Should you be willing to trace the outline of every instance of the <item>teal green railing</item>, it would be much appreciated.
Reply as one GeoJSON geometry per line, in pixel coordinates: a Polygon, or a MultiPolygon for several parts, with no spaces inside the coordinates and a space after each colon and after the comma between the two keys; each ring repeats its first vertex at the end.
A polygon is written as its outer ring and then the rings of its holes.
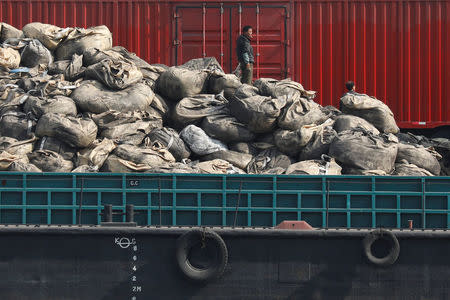
{"type": "MultiPolygon", "coordinates": [[[[297,176],[275,175],[216,175],[194,174],[112,174],[108,173],[90,174],[50,173],[0,173],[0,224],[99,224],[102,220],[101,212],[105,204],[112,204],[115,211],[124,212],[126,204],[133,204],[136,213],[135,220],[139,225],[161,225],[262,226],[275,226],[284,220],[305,220],[314,227],[333,228],[373,228],[377,227],[408,228],[411,219],[414,228],[450,228],[450,177],[393,177],[371,176],[297,176]]],[[[114,215],[114,221],[123,222],[126,216],[114,215]]]]}

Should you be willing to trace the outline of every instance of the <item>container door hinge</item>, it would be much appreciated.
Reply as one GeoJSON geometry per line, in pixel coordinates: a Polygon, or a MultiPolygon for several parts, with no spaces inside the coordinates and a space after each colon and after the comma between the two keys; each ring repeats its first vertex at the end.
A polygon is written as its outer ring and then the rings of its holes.
{"type": "Polygon", "coordinates": [[[174,20],[175,19],[180,18],[180,15],[179,14],[175,12],[173,15],[174,20]]]}
{"type": "Polygon", "coordinates": [[[287,46],[290,46],[290,40],[287,40],[283,41],[283,44],[287,46]]]}
{"type": "Polygon", "coordinates": [[[181,41],[179,40],[173,40],[173,45],[177,45],[181,44],[181,41]]]}

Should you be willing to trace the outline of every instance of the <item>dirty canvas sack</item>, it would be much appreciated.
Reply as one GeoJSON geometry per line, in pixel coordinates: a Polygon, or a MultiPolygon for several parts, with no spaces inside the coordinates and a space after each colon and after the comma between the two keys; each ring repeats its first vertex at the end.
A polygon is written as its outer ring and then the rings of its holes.
{"type": "Polygon", "coordinates": [[[167,119],[169,115],[170,109],[169,105],[168,105],[166,100],[161,96],[159,94],[155,94],[155,96],[152,101],[150,106],[154,109],[165,119],[167,119]]]}
{"type": "Polygon", "coordinates": [[[23,49],[21,55],[21,65],[27,67],[32,68],[41,64],[47,65],[53,62],[53,57],[50,51],[43,45],[37,40],[31,40],[23,49]]]}
{"type": "Polygon", "coordinates": [[[38,22],[32,22],[34,23],[29,23],[22,28],[25,37],[39,40],[47,49],[51,50],[55,50],[61,41],[67,36],[71,29],[72,28],[62,28],[49,24],[45,24],[38,22]]]}
{"type": "Polygon", "coordinates": [[[71,63],[71,60],[62,60],[60,61],[55,61],[52,63],[48,65],[48,74],[53,75],[60,74],[64,74],[67,68],[71,63]]]}
{"type": "Polygon", "coordinates": [[[158,149],[154,147],[150,148],[143,148],[132,145],[123,144],[118,146],[114,151],[113,154],[125,160],[130,161],[137,164],[142,164],[147,165],[152,167],[161,165],[165,164],[169,162],[175,162],[175,159],[169,151],[165,149],[158,149]]]}
{"type": "Polygon", "coordinates": [[[91,115],[92,120],[96,123],[100,131],[112,128],[121,125],[134,123],[139,121],[143,121],[151,123],[153,128],[162,127],[162,120],[159,114],[155,114],[145,111],[135,111],[123,112],[111,110],[100,114],[95,114],[91,115]]]}
{"type": "Polygon", "coordinates": [[[233,74],[227,74],[216,71],[210,74],[208,81],[208,92],[214,94],[218,94],[224,92],[225,98],[230,99],[234,95],[236,91],[242,84],[239,79],[233,74]]]}
{"type": "Polygon", "coordinates": [[[98,126],[100,131],[100,137],[116,140],[121,143],[137,145],[141,144],[146,135],[154,129],[162,127],[162,118],[158,115],[153,115],[146,112],[134,111],[136,112],[124,112],[111,111],[96,115],[91,116],[98,126]]]}
{"type": "Polygon", "coordinates": [[[55,152],[47,150],[38,150],[33,152],[28,155],[30,162],[44,172],[71,172],[73,168],[73,162],[66,160],[60,155],[55,152]]]}
{"type": "Polygon", "coordinates": [[[305,97],[309,99],[314,99],[316,92],[314,91],[309,91],[305,90],[303,86],[299,83],[289,79],[285,79],[280,81],[270,78],[261,78],[254,81],[254,86],[258,88],[260,94],[266,96],[278,97],[285,96],[289,98],[294,97],[301,96],[305,97]]]}
{"type": "Polygon", "coordinates": [[[380,134],[379,130],[374,126],[368,122],[364,119],[356,116],[350,115],[339,115],[335,120],[335,124],[334,122],[333,129],[338,133],[339,133],[346,130],[350,130],[355,128],[360,127],[367,131],[371,132],[372,134],[376,135],[380,134]]]}
{"type": "Polygon", "coordinates": [[[163,173],[180,174],[178,173],[188,174],[199,173],[198,169],[195,169],[191,166],[187,164],[180,162],[176,162],[174,163],[169,163],[162,165],[158,166],[147,171],[145,172],[150,173],[163,173]]]}
{"type": "Polygon", "coordinates": [[[63,73],[66,79],[70,81],[75,81],[85,76],[85,73],[86,69],[83,65],[83,56],[81,55],[73,54],[72,59],[65,69],[63,73]]]}
{"type": "Polygon", "coordinates": [[[151,171],[152,167],[146,164],[137,164],[131,161],[126,160],[119,157],[115,155],[110,155],[106,160],[103,165],[103,166],[100,171],[102,172],[121,173],[129,173],[146,172],[151,171]]]}
{"type": "Polygon", "coordinates": [[[360,117],[364,119],[375,126],[380,132],[389,133],[395,133],[399,132],[399,128],[396,124],[393,113],[388,106],[381,101],[363,94],[355,95],[349,94],[345,94],[341,99],[341,109],[343,113],[348,114],[354,115],[360,117]]]}
{"type": "Polygon", "coordinates": [[[0,66],[5,68],[8,69],[14,69],[19,67],[21,58],[20,54],[18,51],[11,48],[6,48],[0,47],[0,66]]]}
{"type": "Polygon", "coordinates": [[[92,144],[88,147],[80,150],[77,154],[77,166],[87,165],[90,166],[94,166],[100,169],[105,161],[109,155],[116,147],[113,141],[106,139],[101,140],[97,140],[92,144]]]}
{"type": "Polygon", "coordinates": [[[251,141],[255,138],[255,134],[250,131],[244,123],[238,121],[235,117],[225,114],[214,115],[205,117],[202,122],[201,126],[204,131],[211,137],[222,141],[226,143],[245,142],[251,141]]]}
{"type": "Polygon", "coordinates": [[[191,97],[187,97],[182,99],[176,106],[173,112],[173,119],[179,127],[184,127],[190,124],[196,123],[202,120],[204,117],[214,115],[228,113],[228,107],[227,109],[228,101],[221,95],[200,94],[191,97]]]}
{"type": "Polygon", "coordinates": [[[443,158],[439,161],[441,166],[441,174],[439,175],[445,176],[449,176],[450,174],[450,139],[442,138],[433,138],[432,140],[433,146],[436,150],[442,157],[443,158]]]}
{"type": "Polygon", "coordinates": [[[124,60],[125,58],[121,53],[115,50],[115,49],[119,47],[113,47],[113,48],[106,50],[102,50],[95,48],[90,48],[86,49],[83,53],[83,66],[88,67],[92,65],[96,64],[106,59],[117,60],[124,60]]]}
{"type": "Polygon", "coordinates": [[[442,158],[438,153],[433,150],[424,147],[420,145],[416,145],[400,143],[398,145],[398,152],[396,160],[398,162],[405,160],[409,163],[415,165],[420,168],[424,169],[430,172],[435,175],[439,175],[441,170],[439,162],[437,158],[442,158]]]}
{"type": "Polygon", "coordinates": [[[270,148],[261,152],[251,160],[247,167],[247,172],[250,174],[260,174],[271,169],[280,168],[285,170],[292,164],[292,160],[286,155],[281,152],[275,148],[270,148]]]}
{"type": "Polygon", "coordinates": [[[170,151],[177,161],[181,161],[181,160],[189,157],[191,153],[189,149],[176,131],[171,128],[165,127],[163,128],[156,128],[151,131],[148,135],[151,144],[157,142],[161,144],[165,147],[170,151]]]}
{"type": "Polygon", "coordinates": [[[284,174],[288,175],[292,175],[296,174],[303,175],[341,175],[342,168],[337,164],[333,158],[328,157],[324,159],[312,160],[307,160],[298,162],[289,166],[284,174]]]}
{"type": "Polygon", "coordinates": [[[42,172],[39,168],[32,164],[19,161],[15,161],[9,166],[8,171],[13,172],[31,172],[35,173],[42,172]]]}
{"type": "Polygon", "coordinates": [[[0,116],[0,135],[14,138],[18,140],[24,140],[32,137],[33,133],[35,129],[36,123],[35,119],[31,117],[31,116],[21,112],[10,111],[5,113],[0,116]]]}
{"type": "Polygon", "coordinates": [[[92,27],[87,29],[83,28],[72,28],[68,33],[64,41],[60,42],[58,46],[55,51],[55,55],[58,60],[63,60],[70,59],[74,53],[81,55],[86,49],[91,48],[97,48],[101,50],[105,50],[112,47],[112,35],[107,26],[101,25],[103,26],[92,27]]]}
{"type": "Polygon", "coordinates": [[[113,110],[124,112],[131,111],[144,110],[149,107],[154,97],[154,94],[150,87],[142,83],[138,83],[123,90],[117,91],[112,91],[99,82],[91,80],[82,81],[81,85],[72,92],[71,97],[80,109],[84,112],[101,113],[113,110]]]}
{"type": "Polygon", "coordinates": [[[195,168],[199,170],[200,173],[209,174],[245,174],[245,172],[235,167],[230,163],[224,160],[218,159],[213,159],[215,160],[201,162],[195,165],[195,168]]]}
{"type": "Polygon", "coordinates": [[[230,111],[232,115],[242,122],[248,125],[249,130],[255,133],[266,133],[272,131],[276,125],[276,121],[282,109],[286,104],[286,100],[283,98],[274,98],[262,96],[253,96],[253,97],[242,99],[235,97],[230,101],[230,111]]]}
{"type": "Polygon", "coordinates": [[[220,141],[212,138],[207,135],[202,129],[194,125],[189,125],[180,132],[180,136],[189,147],[191,151],[200,156],[209,154],[218,151],[224,150],[228,150],[227,146],[220,141]]]}
{"type": "Polygon", "coordinates": [[[230,144],[229,149],[240,153],[251,154],[249,155],[255,156],[261,151],[251,143],[238,142],[240,143],[236,143],[230,144]]]}
{"type": "Polygon", "coordinates": [[[133,123],[121,124],[101,131],[99,137],[111,139],[115,141],[120,144],[122,143],[134,145],[138,145],[142,143],[146,136],[148,132],[149,132],[154,128],[150,122],[140,120],[133,123]]]}
{"type": "Polygon", "coordinates": [[[116,46],[108,50],[101,50],[94,48],[90,48],[86,50],[83,54],[83,65],[87,67],[98,63],[106,59],[110,59],[114,61],[127,61],[133,63],[138,69],[142,74],[145,83],[153,89],[156,81],[162,73],[166,71],[170,67],[160,64],[156,64],[150,65],[144,60],[120,46],[116,46]]]}
{"type": "Polygon", "coordinates": [[[296,130],[306,125],[311,125],[313,124],[318,125],[322,123],[328,119],[328,115],[324,112],[322,107],[318,104],[313,101],[308,99],[304,97],[299,97],[297,96],[285,101],[289,103],[284,107],[278,119],[278,123],[279,127],[284,129],[291,130],[296,130]]]}
{"type": "Polygon", "coordinates": [[[110,88],[115,89],[122,90],[138,82],[143,78],[142,74],[136,66],[135,64],[127,60],[105,59],[95,64],[90,66],[86,69],[86,76],[90,78],[95,79],[101,82],[110,88]]]}
{"type": "Polygon", "coordinates": [[[428,171],[413,164],[408,163],[408,161],[404,160],[400,162],[395,164],[395,169],[392,175],[403,176],[434,176],[432,173],[428,171]]]}
{"type": "Polygon", "coordinates": [[[317,126],[314,131],[313,135],[307,145],[302,148],[298,157],[299,161],[306,160],[320,159],[323,154],[328,154],[330,145],[334,139],[337,135],[336,131],[332,128],[333,122],[330,118],[330,120],[321,125],[317,126]]]}
{"type": "Polygon", "coordinates": [[[287,154],[291,156],[296,156],[310,141],[313,137],[315,132],[318,129],[314,126],[304,126],[299,129],[294,131],[286,130],[281,130],[283,129],[277,130],[274,134],[274,142],[278,149],[282,152],[287,154]]]}
{"type": "Polygon", "coordinates": [[[33,150],[33,146],[36,140],[36,138],[30,138],[32,139],[18,141],[17,139],[9,137],[3,136],[1,137],[0,138],[0,151],[5,151],[13,155],[22,156],[27,155],[27,154],[32,152],[33,150]]]}
{"type": "Polygon", "coordinates": [[[13,38],[17,39],[23,37],[23,32],[10,25],[6,23],[0,22],[0,43],[4,42],[8,39],[13,38]]]}
{"type": "Polygon", "coordinates": [[[46,136],[50,136],[64,141],[68,144],[73,147],[83,148],[88,146],[93,143],[97,135],[97,126],[90,118],[80,118],[51,113],[47,113],[40,118],[36,127],[36,135],[41,137],[46,136]]]}
{"type": "Polygon", "coordinates": [[[246,168],[252,159],[254,157],[251,155],[228,150],[225,151],[217,151],[202,157],[201,159],[207,161],[218,159],[224,160],[230,163],[236,167],[242,169],[246,169],[246,168]]]}
{"type": "Polygon", "coordinates": [[[72,116],[77,116],[77,110],[76,106],[74,102],[71,98],[63,96],[56,96],[52,98],[41,98],[30,96],[25,103],[24,108],[24,112],[33,114],[36,118],[40,118],[43,115],[47,113],[55,113],[72,116]]]}
{"type": "Polygon", "coordinates": [[[206,57],[204,58],[198,58],[192,59],[180,66],[180,68],[184,68],[186,69],[200,71],[205,70],[210,72],[214,71],[218,71],[222,73],[224,73],[224,72],[219,63],[215,57],[206,57]]]}
{"type": "Polygon", "coordinates": [[[207,71],[198,71],[196,70],[192,71],[184,68],[176,67],[170,67],[169,69],[161,74],[156,83],[156,88],[157,92],[169,100],[177,102],[186,97],[190,97],[202,93],[205,89],[205,85],[208,75],[207,71]]]}
{"type": "Polygon", "coordinates": [[[98,170],[97,166],[82,165],[72,170],[71,173],[97,173],[98,171],[98,170]]]}
{"type": "Polygon", "coordinates": [[[243,99],[259,95],[258,92],[258,88],[255,87],[251,85],[245,84],[243,84],[237,88],[233,96],[239,99],[243,99]]]}
{"type": "Polygon", "coordinates": [[[398,140],[393,134],[377,136],[360,128],[355,128],[357,129],[342,132],[338,134],[338,136],[334,138],[330,146],[329,155],[335,158],[344,168],[352,168],[364,170],[381,170],[389,174],[393,171],[398,149],[398,140]]]}
{"type": "Polygon", "coordinates": [[[0,171],[6,171],[14,162],[18,162],[29,163],[28,158],[25,154],[25,156],[21,155],[15,155],[11,154],[6,151],[2,151],[1,153],[0,151],[0,171]]]}
{"type": "Polygon", "coordinates": [[[55,152],[59,154],[66,160],[72,160],[75,155],[76,150],[75,148],[70,146],[66,143],[56,138],[51,137],[47,136],[44,136],[35,143],[35,147],[34,150],[49,150],[55,152]]]}
{"type": "Polygon", "coordinates": [[[165,65],[159,64],[154,64],[150,65],[144,60],[140,58],[134,53],[131,53],[123,47],[117,46],[110,50],[122,55],[126,59],[133,62],[138,68],[141,72],[143,76],[144,80],[149,86],[153,88],[156,81],[162,73],[166,71],[169,67],[165,65]]]}

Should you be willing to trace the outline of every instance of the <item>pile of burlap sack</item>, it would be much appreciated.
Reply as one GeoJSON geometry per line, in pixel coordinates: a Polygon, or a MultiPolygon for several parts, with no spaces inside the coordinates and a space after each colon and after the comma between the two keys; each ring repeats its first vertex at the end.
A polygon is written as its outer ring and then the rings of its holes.
{"type": "Polygon", "coordinates": [[[0,22],[0,170],[28,172],[118,172],[256,174],[295,174],[428,175],[450,175],[449,157],[450,143],[448,139],[427,139],[423,137],[400,133],[390,109],[382,102],[369,96],[348,94],[341,98],[340,111],[334,107],[323,107],[314,101],[316,93],[291,80],[258,79],[251,85],[243,85],[235,75],[225,74],[214,58],[194,59],[181,66],[150,65],[123,47],[112,47],[112,35],[106,26],[87,28],[60,28],[49,24],[30,23],[20,30],[0,22]]]}

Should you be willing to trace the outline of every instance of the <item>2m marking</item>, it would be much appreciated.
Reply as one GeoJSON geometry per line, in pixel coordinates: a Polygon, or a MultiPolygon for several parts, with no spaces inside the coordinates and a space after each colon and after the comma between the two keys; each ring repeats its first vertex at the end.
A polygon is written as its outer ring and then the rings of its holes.
{"type": "Polygon", "coordinates": [[[142,287],[140,286],[133,286],[132,289],[133,292],[137,293],[138,292],[142,292],[142,287]]]}

